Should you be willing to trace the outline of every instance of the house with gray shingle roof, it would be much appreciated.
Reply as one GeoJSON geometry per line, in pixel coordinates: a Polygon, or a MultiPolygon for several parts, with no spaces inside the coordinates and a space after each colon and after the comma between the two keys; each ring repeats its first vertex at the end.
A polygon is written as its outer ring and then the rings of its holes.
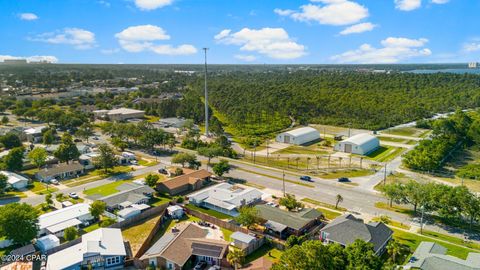
{"type": "Polygon", "coordinates": [[[357,218],[350,214],[345,214],[337,218],[320,230],[320,240],[326,243],[337,243],[343,246],[347,246],[355,241],[355,240],[360,239],[373,244],[375,253],[379,255],[383,253],[387,244],[390,240],[392,238],[393,232],[388,226],[381,222],[373,222],[365,224],[363,220],[359,218],[357,218]]]}
{"type": "Polygon", "coordinates": [[[315,209],[305,208],[299,211],[288,211],[267,205],[258,205],[254,207],[258,212],[258,216],[265,221],[264,225],[267,229],[267,231],[272,232],[276,235],[280,236],[280,238],[285,238],[291,235],[302,235],[316,225],[320,224],[320,220],[322,213],[315,209]]]}
{"type": "Polygon", "coordinates": [[[459,270],[480,270],[480,253],[469,253],[465,261],[461,259],[450,255],[446,255],[447,249],[441,245],[433,242],[421,242],[404,268],[407,269],[436,270],[448,270],[452,269],[459,270]]]}
{"type": "Polygon", "coordinates": [[[105,202],[108,210],[112,211],[116,209],[123,209],[135,204],[147,204],[149,200],[155,191],[150,187],[145,185],[141,185],[130,183],[125,183],[116,188],[121,191],[104,197],[98,198],[91,198],[105,202]]]}

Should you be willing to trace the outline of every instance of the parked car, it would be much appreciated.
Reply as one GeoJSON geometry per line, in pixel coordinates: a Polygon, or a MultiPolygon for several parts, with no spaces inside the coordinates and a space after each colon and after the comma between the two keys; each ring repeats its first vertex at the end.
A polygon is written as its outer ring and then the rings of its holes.
{"type": "Polygon", "coordinates": [[[217,265],[214,265],[209,268],[207,269],[210,270],[221,270],[221,267],[217,265]]]}
{"type": "Polygon", "coordinates": [[[272,207],[278,207],[279,205],[277,203],[273,202],[269,202],[265,204],[272,207]]]}
{"type": "Polygon", "coordinates": [[[339,179],[338,177],[338,182],[350,182],[349,178],[345,177],[340,177],[339,179]]]}
{"type": "Polygon", "coordinates": [[[54,179],[50,180],[50,183],[56,185],[60,184],[59,183],[58,180],[54,179]]]}
{"type": "Polygon", "coordinates": [[[313,181],[310,176],[300,176],[300,180],[311,182],[313,182],[313,181]]]}
{"type": "Polygon", "coordinates": [[[99,138],[98,137],[94,137],[91,139],[95,140],[99,140],[99,138]]]}
{"type": "Polygon", "coordinates": [[[202,270],[206,268],[207,267],[207,263],[205,261],[201,261],[199,262],[195,265],[194,270],[202,270]]]}
{"type": "Polygon", "coordinates": [[[79,199],[79,197],[76,192],[71,192],[70,194],[69,192],[69,197],[75,199],[79,199]]]}
{"type": "Polygon", "coordinates": [[[136,160],[132,160],[129,162],[133,165],[138,165],[138,161],[136,160]]]}
{"type": "Polygon", "coordinates": [[[82,142],[82,140],[77,138],[78,139],[74,139],[74,142],[82,142]]]}
{"type": "Polygon", "coordinates": [[[158,173],[167,175],[168,173],[168,171],[164,168],[162,168],[158,170],[158,173]]]}

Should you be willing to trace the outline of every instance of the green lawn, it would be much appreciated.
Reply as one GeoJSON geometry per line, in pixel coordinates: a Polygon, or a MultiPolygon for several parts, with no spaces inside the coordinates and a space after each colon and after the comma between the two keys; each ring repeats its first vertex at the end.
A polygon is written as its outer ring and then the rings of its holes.
{"type": "MultiPolygon", "coordinates": [[[[241,168],[237,168],[237,170],[239,170],[254,174],[260,175],[271,178],[277,180],[282,181],[284,180],[280,177],[272,176],[273,175],[264,174],[257,172],[241,168]]],[[[287,179],[285,179],[285,182],[287,182],[303,186],[308,187],[309,187],[313,188],[314,186],[310,184],[304,183],[306,182],[295,181],[287,179]]]]}
{"type": "Polygon", "coordinates": [[[169,196],[162,195],[160,196],[154,196],[154,197],[150,199],[150,205],[155,206],[153,207],[162,205],[171,201],[173,199],[169,196]]]}
{"type": "Polygon", "coordinates": [[[62,181],[62,183],[69,187],[72,187],[82,185],[88,183],[93,182],[106,178],[120,174],[134,171],[133,167],[127,166],[116,166],[108,171],[107,173],[102,169],[97,169],[89,172],[85,175],[72,179],[64,181],[62,181]]]}
{"type": "Polygon", "coordinates": [[[264,244],[264,245],[249,255],[245,257],[245,264],[251,263],[252,262],[262,257],[265,257],[273,262],[277,262],[280,258],[283,252],[283,251],[277,249],[267,244],[264,244]]]}
{"type": "Polygon", "coordinates": [[[148,167],[153,166],[157,164],[158,164],[158,162],[153,160],[139,159],[138,161],[138,165],[148,167]]]}
{"type": "MultiPolygon", "coordinates": [[[[410,225],[399,222],[394,220],[390,220],[390,221],[384,223],[390,226],[391,226],[404,229],[407,230],[408,230],[412,227],[410,225]]],[[[380,222],[383,220],[379,217],[374,217],[372,220],[372,221],[376,222],[380,222]]]]}
{"type": "Polygon", "coordinates": [[[188,204],[184,206],[190,209],[198,211],[214,217],[221,219],[231,219],[234,218],[230,216],[213,210],[201,207],[196,206],[192,204],[188,204]]]}
{"type": "Polygon", "coordinates": [[[381,162],[385,162],[390,161],[397,157],[398,156],[403,152],[404,148],[395,147],[391,146],[380,146],[378,149],[371,153],[367,155],[367,158],[376,161],[381,162]]]}
{"type": "Polygon", "coordinates": [[[405,139],[392,137],[382,136],[377,136],[378,139],[380,139],[380,141],[389,142],[399,143],[404,144],[413,145],[417,143],[417,142],[418,141],[405,139]]]}
{"type": "Polygon", "coordinates": [[[317,210],[323,213],[324,217],[328,220],[333,220],[338,217],[342,215],[342,213],[332,211],[325,208],[317,208],[317,210]]]}
{"type": "MultiPolygon", "coordinates": [[[[408,177],[402,173],[398,173],[396,172],[393,174],[388,175],[386,180],[386,184],[399,183],[406,183],[412,179],[408,177]]],[[[381,192],[384,185],[384,183],[382,180],[381,182],[377,184],[374,188],[376,190],[381,192]]]]}
{"type": "Polygon", "coordinates": [[[307,146],[303,146],[293,145],[278,151],[277,151],[271,154],[273,155],[280,154],[295,154],[316,155],[324,155],[329,153],[330,152],[323,150],[321,146],[318,146],[318,143],[315,144],[307,146]]]}
{"type": "Polygon", "coordinates": [[[427,230],[423,230],[423,235],[425,235],[439,239],[460,245],[462,245],[469,248],[475,249],[480,251],[480,244],[474,242],[468,241],[464,241],[463,239],[452,236],[431,231],[427,230]]]}
{"type": "Polygon", "coordinates": [[[339,208],[335,208],[335,205],[330,204],[318,201],[313,199],[307,198],[302,198],[301,201],[309,203],[326,208],[328,208],[337,211],[347,211],[347,209],[343,207],[339,206],[337,207],[339,208]]]}
{"type": "Polygon", "coordinates": [[[402,136],[409,136],[413,137],[420,136],[425,132],[429,132],[428,131],[420,129],[409,127],[403,127],[405,128],[401,128],[389,129],[381,132],[383,132],[389,134],[397,135],[402,136]]]}
{"type": "Polygon", "coordinates": [[[39,195],[47,194],[48,193],[52,193],[58,191],[58,188],[51,184],[48,185],[48,191],[47,189],[47,185],[44,183],[38,181],[34,181],[27,187],[29,190],[29,191],[33,192],[39,195]]]}
{"type": "Polygon", "coordinates": [[[220,227],[219,227],[223,234],[224,240],[228,242],[230,242],[230,236],[231,236],[233,232],[227,229],[220,227]]]}
{"type": "Polygon", "coordinates": [[[117,181],[113,182],[100,186],[85,190],[83,193],[88,196],[97,195],[106,196],[119,192],[119,190],[117,190],[117,187],[123,184],[133,182],[130,180],[125,180],[121,181],[117,181]]]}
{"type": "Polygon", "coordinates": [[[98,222],[93,224],[92,224],[82,229],[85,233],[87,233],[95,230],[100,228],[100,223],[98,222]]]}
{"type": "Polygon", "coordinates": [[[407,208],[400,206],[395,205],[395,204],[391,207],[387,204],[389,203],[381,202],[376,202],[375,205],[375,207],[391,211],[408,215],[413,216],[414,213],[412,209],[407,208]]]}
{"type": "Polygon", "coordinates": [[[475,252],[466,248],[460,247],[431,239],[423,236],[407,232],[393,228],[391,228],[394,232],[393,237],[401,243],[406,245],[410,248],[412,252],[417,248],[419,244],[423,241],[435,242],[443,246],[448,249],[447,254],[464,259],[467,257],[469,252],[475,252]]]}

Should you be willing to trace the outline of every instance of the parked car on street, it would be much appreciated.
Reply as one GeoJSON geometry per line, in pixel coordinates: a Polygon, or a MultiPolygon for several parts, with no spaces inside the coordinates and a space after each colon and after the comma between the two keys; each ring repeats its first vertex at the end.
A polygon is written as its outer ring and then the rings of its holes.
{"type": "Polygon", "coordinates": [[[162,168],[158,170],[158,173],[167,175],[168,173],[168,171],[164,168],[162,168]]]}

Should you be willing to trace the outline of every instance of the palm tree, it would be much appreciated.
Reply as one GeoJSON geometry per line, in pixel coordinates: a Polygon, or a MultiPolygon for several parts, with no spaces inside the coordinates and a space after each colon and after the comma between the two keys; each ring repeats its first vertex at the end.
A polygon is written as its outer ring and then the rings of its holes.
{"type": "Polygon", "coordinates": [[[336,195],[336,200],[335,209],[339,208],[338,207],[338,204],[342,202],[343,202],[343,197],[339,194],[336,195]]]}
{"type": "Polygon", "coordinates": [[[300,157],[296,157],[295,159],[296,163],[296,167],[298,171],[299,165],[299,163],[300,157]]]}
{"type": "Polygon", "coordinates": [[[307,165],[306,169],[308,170],[310,161],[312,159],[309,157],[307,157],[307,165]]]}
{"type": "Polygon", "coordinates": [[[316,156],[317,164],[317,170],[319,170],[319,166],[321,157],[320,156],[316,156]]]}
{"type": "Polygon", "coordinates": [[[403,245],[396,241],[392,239],[387,246],[387,251],[390,256],[391,260],[393,263],[397,263],[399,260],[401,256],[406,250],[406,249],[403,245]]]}
{"type": "Polygon", "coordinates": [[[235,270],[237,270],[237,267],[241,267],[244,261],[245,257],[245,253],[241,250],[236,248],[232,248],[227,255],[227,261],[232,265],[233,265],[235,270]]]}

